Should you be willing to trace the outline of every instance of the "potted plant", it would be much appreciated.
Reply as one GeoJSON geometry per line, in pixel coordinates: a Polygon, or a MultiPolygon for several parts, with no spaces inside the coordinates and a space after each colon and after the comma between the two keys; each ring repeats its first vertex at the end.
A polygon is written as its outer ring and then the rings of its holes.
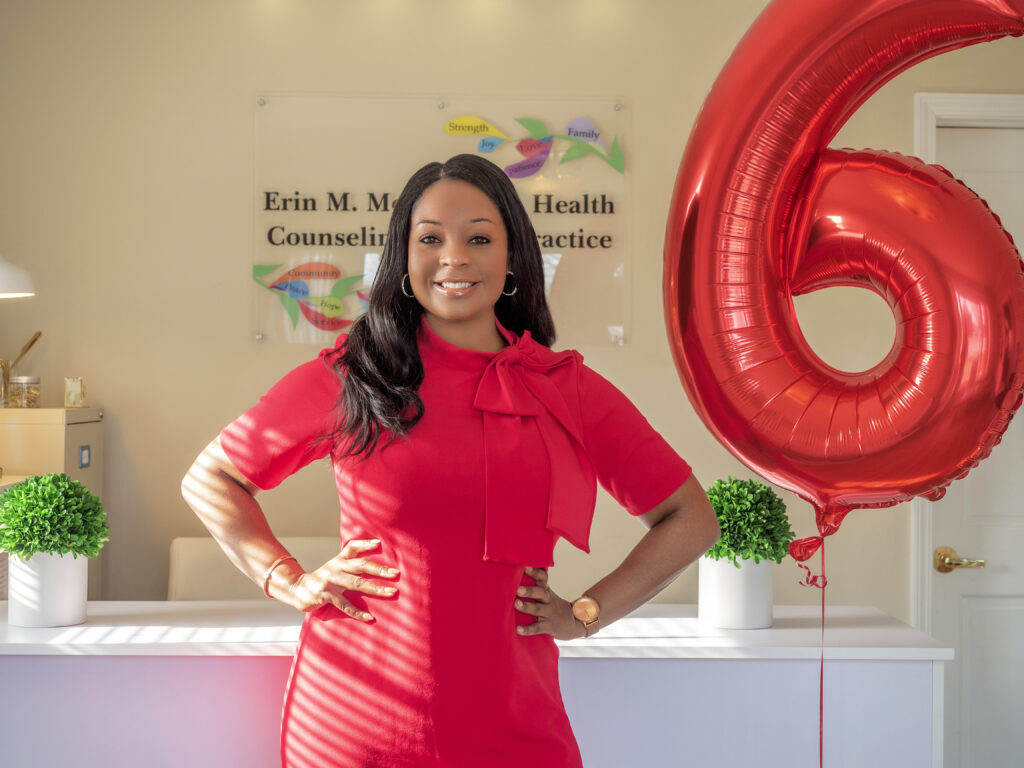
{"type": "Polygon", "coordinates": [[[96,556],[103,544],[109,540],[109,530],[102,502],[82,484],[63,474],[50,473],[30,477],[0,493],[0,549],[9,553],[8,596],[8,621],[10,625],[31,627],[64,626],[85,622],[88,578],[87,558],[96,556]]]}
{"type": "Polygon", "coordinates": [[[719,628],[748,629],[770,627],[772,622],[773,586],[773,563],[781,563],[794,536],[782,499],[768,486],[755,480],[729,478],[725,480],[718,479],[706,492],[717,516],[721,531],[721,538],[701,559],[699,567],[698,616],[702,622],[719,628]]]}

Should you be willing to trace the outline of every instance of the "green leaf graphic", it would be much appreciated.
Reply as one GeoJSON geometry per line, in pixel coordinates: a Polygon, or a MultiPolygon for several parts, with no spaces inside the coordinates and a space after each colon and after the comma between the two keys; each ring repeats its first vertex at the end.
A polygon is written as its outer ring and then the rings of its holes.
{"type": "Polygon", "coordinates": [[[581,158],[592,152],[598,153],[596,149],[590,143],[575,141],[563,155],[560,164],[581,158]]]}
{"type": "Polygon", "coordinates": [[[331,297],[340,298],[349,295],[354,292],[353,287],[364,278],[362,274],[337,280],[331,290],[331,297]]]}
{"type": "Polygon", "coordinates": [[[283,307],[287,313],[291,321],[294,330],[297,326],[300,310],[298,301],[284,293],[278,293],[283,307]]]}
{"type": "Polygon", "coordinates": [[[253,278],[259,282],[258,278],[259,278],[276,270],[282,266],[281,264],[273,265],[257,265],[259,264],[253,266],[253,278]]]}
{"type": "Polygon", "coordinates": [[[515,120],[529,132],[531,137],[538,140],[546,138],[552,134],[548,131],[547,127],[543,121],[530,118],[518,118],[515,120]]]}
{"type": "Polygon", "coordinates": [[[608,161],[611,166],[621,174],[624,174],[625,160],[624,155],[618,143],[618,140],[616,135],[609,152],[609,157],[608,161]]]}

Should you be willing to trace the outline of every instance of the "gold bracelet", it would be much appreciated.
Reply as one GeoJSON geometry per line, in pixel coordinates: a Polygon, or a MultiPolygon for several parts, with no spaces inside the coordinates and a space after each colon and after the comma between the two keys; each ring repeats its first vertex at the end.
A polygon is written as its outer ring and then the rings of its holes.
{"type": "Polygon", "coordinates": [[[263,590],[267,597],[273,599],[268,590],[271,576],[274,570],[282,563],[287,560],[294,560],[298,563],[297,559],[293,556],[289,555],[283,555],[274,561],[267,569],[264,574],[263,583],[263,590]]]}

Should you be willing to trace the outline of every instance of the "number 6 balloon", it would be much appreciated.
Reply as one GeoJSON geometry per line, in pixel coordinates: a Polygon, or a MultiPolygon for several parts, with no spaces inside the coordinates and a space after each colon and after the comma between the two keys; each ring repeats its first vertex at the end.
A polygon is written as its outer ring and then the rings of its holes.
{"type": "Polygon", "coordinates": [[[664,285],[667,323],[675,360],[689,397],[708,428],[734,454],[757,473],[813,503],[821,536],[797,542],[791,550],[797,559],[807,559],[853,507],[886,507],[919,496],[937,500],[948,484],[978,464],[998,442],[1020,402],[1024,375],[1024,279],[1014,242],[982,201],[942,168],[888,152],[828,149],[827,144],[847,119],[881,85],[919,60],[966,45],[1024,32],[1024,0],[828,0],[775,0],[766,7],[725,65],[700,112],[679,169],[666,238],[664,285]],[[798,326],[791,297],[831,286],[861,286],[881,294],[896,315],[896,341],[886,358],[869,371],[850,373],[832,369],[811,351],[798,326]]]}

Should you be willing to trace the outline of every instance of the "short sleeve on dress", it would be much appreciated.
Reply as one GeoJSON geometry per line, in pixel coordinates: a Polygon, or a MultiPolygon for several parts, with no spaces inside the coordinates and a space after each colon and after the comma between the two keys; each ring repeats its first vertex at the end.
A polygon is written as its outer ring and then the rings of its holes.
{"type": "Polygon", "coordinates": [[[651,510],[667,498],[688,479],[692,472],[690,467],[649,423],[629,399],[607,380],[586,366],[581,366],[580,383],[580,398],[586,446],[601,485],[632,515],[641,515],[651,510]]]}
{"type": "Polygon", "coordinates": [[[275,487],[287,477],[313,461],[329,455],[333,442],[326,436],[335,429],[337,422],[336,410],[340,394],[339,378],[322,354],[320,358],[308,362],[291,371],[260,398],[259,402],[222,430],[220,434],[220,442],[230,461],[244,476],[258,487],[265,490],[275,487]]]}

